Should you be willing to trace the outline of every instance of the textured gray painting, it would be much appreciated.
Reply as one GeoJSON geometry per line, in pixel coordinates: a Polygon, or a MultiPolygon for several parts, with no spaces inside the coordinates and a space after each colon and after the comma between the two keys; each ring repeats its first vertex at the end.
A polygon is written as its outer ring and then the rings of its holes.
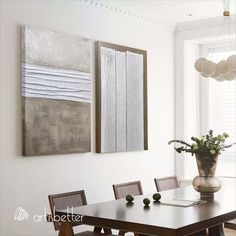
{"type": "Polygon", "coordinates": [[[25,25],[22,29],[22,85],[23,107],[23,155],[29,156],[68,153],[83,152],[90,152],[90,104],[91,82],[90,66],[91,46],[90,40],[76,36],[25,25]]]}
{"type": "Polygon", "coordinates": [[[100,137],[100,147],[96,147],[98,152],[114,152],[135,151],[147,149],[145,145],[147,134],[145,125],[145,115],[146,109],[145,104],[146,100],[144,73],[144,54],[138,50],[133,50],[120,46],[109,44],[107,48],[104,42],[99,50],[100,50],[100,86],[99,90],[100,94],[100,125],[100,130],[98,130],[100,137]]]}

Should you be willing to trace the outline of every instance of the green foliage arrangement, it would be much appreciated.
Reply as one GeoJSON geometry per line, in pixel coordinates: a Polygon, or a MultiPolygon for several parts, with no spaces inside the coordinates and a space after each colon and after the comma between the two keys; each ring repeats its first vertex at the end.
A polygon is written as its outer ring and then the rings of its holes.
{"type": "Polygon", "coordinates": [[[226,139],[230,136],[225,132],[221,135],[213,136],[213,132],[214,131],[210,130],[207,135],[201,136],[200,138],[196,137],[192,137],[191,140],[195,142],[191,144],[181,140],[172,140],[168,142],[168,144],[175,143],[179,143],[183,145],[179,147],[175,147],[175,150],[179,153],[184,152],[191,153],[192,155],[196,154],[198,156],[202,156],[215,157],[221,154],[221,152],[228,148],[232,147],[235,143],[234,143],[227,145],[225,143],[226,139]]]}

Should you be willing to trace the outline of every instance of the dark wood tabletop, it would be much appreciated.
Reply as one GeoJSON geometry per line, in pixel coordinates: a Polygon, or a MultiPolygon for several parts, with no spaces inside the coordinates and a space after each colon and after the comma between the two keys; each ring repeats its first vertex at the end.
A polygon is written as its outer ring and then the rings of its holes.
{"type": "MultiPolygon", "coordinates": [[[[179,206],[165,205],[158,203],[152,201],[152,195],[144,195],[135,197],[133,204],[127,204],[125,199],[116,200],[79,207],[73,209],[73,215],[83,215],[82,223],[89,225],[107,227],[115,229],[119,229],[146,234],[164,236],[180,236],[190,234],[210,227],[209,235],[220,236],[224,235],[222,231],[222,224],[226,221],[236,218],[236,187],[234,183],[229,185],[224,185],[219,192],[215,193],[214,200],[192,206],[185,207],[179,206]],[[151,200],[150,207],[144,207],[143,200],[146,196],[151,200]]],[[[199,199],[200,194],[195,191],[191,185],[187,187],[165,191],[161,193],[162,196],[161,201],[176,199],[195,200],[199,199]]],[[[56,213],[61,215],[65,214],[67,210],[62,210],[56,213]]]]}

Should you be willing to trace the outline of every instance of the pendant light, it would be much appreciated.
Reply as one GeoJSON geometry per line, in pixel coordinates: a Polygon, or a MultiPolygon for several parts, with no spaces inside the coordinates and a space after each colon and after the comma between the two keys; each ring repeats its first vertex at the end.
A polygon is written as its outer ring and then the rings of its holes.
{"type": "MultiPolygon", "coordinates": [[[[217,63],[214,63],[213,61],[205,59],[206,58],[200,58],[195,62],[194,66],[197,71],[201,73],[202,76],[207,78],[210,77],[218,81],[222,81],[227,80],[227,81],[236,80],[236,55],[232,55],[228,57],[228,58],[217,63]]],[[[224,26],[226,30],[228,30],[227,34],[231,35],[230,28],[230,21],[229,23],[230,17],[229,4],[229,0],[224,0],[224,10],[223,14],[224,20],[224,26]]],[[[227,41],[231,43],[233,42],[232,37],[230,40],[228,37],[227,41]]],[[[233,44],[231,44],[232,48],[232,50],[234,50],[236,46],[233,47],[233,44]]]]}

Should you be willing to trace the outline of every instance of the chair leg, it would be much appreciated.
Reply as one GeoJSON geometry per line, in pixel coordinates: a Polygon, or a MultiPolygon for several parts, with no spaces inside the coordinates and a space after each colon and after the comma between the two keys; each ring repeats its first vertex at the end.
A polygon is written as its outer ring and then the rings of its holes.
{"type": "Polygon", "coordinates": [[[102,227],[95,226],[94,228],[94,232],[97,233],[101,233],[102,229],[102,227]]]}
{"type": "Polygon", "coordinates": [[[112,232],[110,228],[103,228],[104,233],[107,234],[112,234],[112,232]]]}
{"type": "Polygon", "coordinates": [[[58,236],[74,236],[74,234],[72,226],[70,222],[61,222],[60,230],[59,231],[58,236]]]}

